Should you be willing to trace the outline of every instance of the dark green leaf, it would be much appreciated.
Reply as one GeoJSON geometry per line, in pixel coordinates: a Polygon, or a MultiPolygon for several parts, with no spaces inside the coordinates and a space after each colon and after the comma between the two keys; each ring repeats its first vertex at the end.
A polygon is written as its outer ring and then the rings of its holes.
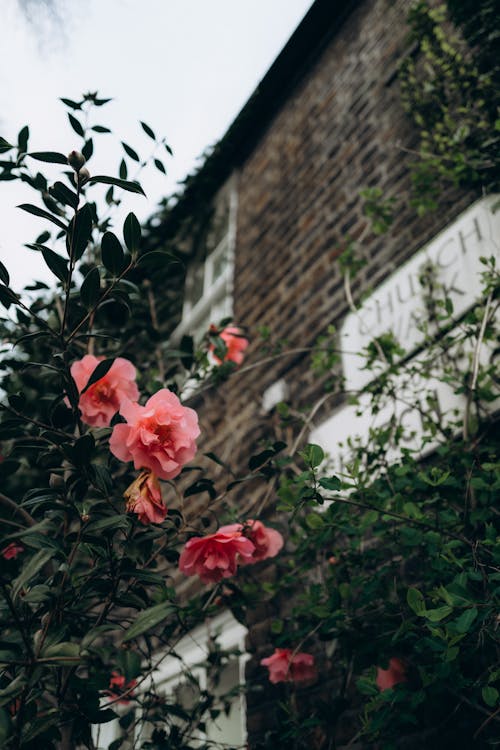
{"type": "Polygon", "coordinates": [[[18,135],[18,148],[20,152],[27,152],[28,143],[29,137],[29,130],[28,126],[24,126],[20,131],[18,135]]]}
{"type": "Polygon", "coordinates": [[[457,620],[454,621],[454,625],[456,630],[460,633],[467,633],[478,615],[478,611],[475,607],[464,611],[457,620]]]}
{"type": "Polygon", "coordinates": [[[86,161],[89,161],[93,153],[93,143],[92,138],[87,139],[81,150],[82,155],[85,157],[86,161]]]}
{"type": "Polygon", "coordinates": [[[43,248],[42,253],[43,257],[47,266],[58,279],[64,283],[67,283],[68,271],[67,261],[59,255],[48,248],[43,248]]]}
{"type": "Polygon", "coordinates": [[[141,240],[141,228],[137,218],[131,211],[125,219],[123,227],[123,232],[125,243],[131,254],[135,253],[139,248],[141,240]]]}
{"type": "Polygon", "coordinates": [[[11,144],[2,137],[0,137],[0,153],[4,153],[12,149],[13,145],[11,144]]]}
{"type": "Polygon", "coordinates": [[[54,163],[68,165],[67,157],[63,154],[58,152],[52,152],[30,152],[28,156],[42,162],[54,163]]]}
{"type": "Polygon", "coordinates": [[[164,602],[145,610],[139,614],[132,625],[128,629],[123,640],[128,641],[135,638],[154,627],[166,619],[168,615],[172,613],[173,609],[172,605],[168,602],[164,602]]]}
{"type": "Polygon", "coordinates": [[[86,392],[89,387],[106,375],[112,366],[114,362],[114,358],[109,358],[99,362],[99,363],[94,370],[81,393],[82,395],[86,392]]]}
{"type": "Polygon", "coordinates": [[[9,285],[10,281],[9,273],[3,263],[0,262],[0,280],[7,286],[9,285]]]}
{"type": "Polygon", "coordinates": [[[103,264],[107,270],[108,270],[115,276],[121,273],[126,266],[123,248],[122,247],[117,237],[111,232],[105,232],[102,238],[101,245],[101,256],[103,264]]]}
{"type": "Polygon", "coordinates": [[[63,204],[71,206],[74,209],[76,209],[78,202],[78,198],[75,192],[69,188],[63,183],[57,180],[54,185],[49,190],[50,194],[63,204]]]}
{"type": "Polygon", "coordinates": [[[92,234],[93,222],[91,209],[89,204],[85,204],[78,212],[76,216],[71,220],[67,235],[66,242],[68,255],[71,257],[71,250],[70,245],[72,242],[73,252],[73,257],[77,260],[81,258],[88,244],[92,234]]]}
{"type": "Polygon", "coordinates": [[[19,299],[18,295],[11,289],[7,286],[0,284],[0,302],[7,310],[12,303],[18,303],[19,299]]]}
{"type": "Polygon", "coordinates": [[[155,160],[154,158],[154,163],[158,170],[160,171],[164,174],[166,174],[166,170],[161,160],[156,158],[155,160]]]}
{"type": "Polygon", "coordinates": [[[124,142],[122,142],[122,145],[125,151],[129,157],[138,162],[140,161],[139,154],[138,156],[137,152],[124,142]]]}
{"type": "Polygon", "coordinates": [[[119,177],[122,179],[126,179],[128,174],[128,170],[127,165],[124,159],[122,159],[119,166],[119,177]]]}
{"type": "Polygon", "coordinates": [[[29,204],[21,204],[17,206],[17,207],[27,212],[32,214],[49,220],[58,226],[65,231],[67,231],[67,226],[59,219],[54,216],[50,213],[36,206],[29,204]]]}
{"type": "Polygon", "coordinates": [[[94,132],[101,133],[111,133],[112,131],[108,128],[104,126],[98,125],[96,125],[91,128],[94,132]]]}
{"type": "Polygon", "coordinates": [[[116,185],[114,186],[120,187],[128,191],[141,194],[145,196],[145,194],[140,184],[136,182],[132,182],[121,179],[106,176],[102,176],[93,176],[89,181],[90,184],[98,183],[116,185]]]}
{"type": "Polygon", "coordinates": [[[154,131],[147,124],[142,121],[140,121],[141,126],[146,134],[152,139],[156,141],[156,137],[154,131]]]}
{"type": "Polygon", "coordinates": [[[60,102],[61,101],[67,106],[75,110],[81,110],[81,103],[76,102],[72,100],[65,98],[60,98],[60,102]]]}
{"type": "Polygon", "coordinates": [[[168,153],[172,156],[173,156],[173,151],[169,145],[165,143],[165,148],[168,153]]]}
{"type": "Polygon", "coordinates": [[[53,553],[53,549],[41,549],[25,564],[20,574],[13,582],[13,590],[12,588],[13,597],[15,598],[24,586],[41,571],[44,566],[52,557],[53,553]]]}
{"type": "Polygon", "coordinates": [[[70,113],[68,113],[69,123],[70,121],[71,126],[75,132],[79,135],[83,137],[84,135],[84,130],[80,122],[70,113]]]}
{"type": "Polygon", "coordinates": [[[156,250],[145,253],[138,258],[138,263],[150,267],[164,267],[168,264],[176,263],[180,264],[180,261],[168,252],[159,250],[156,250]]]}
{"type": "Polygon", "coordinates": [[[82,284],[80,291],[80,297],[84,306],[88,309],[90,309],[94,307],[98,300],[100,295],[100,276],[98,268],[94,267],[87,274],[82,284]]]}

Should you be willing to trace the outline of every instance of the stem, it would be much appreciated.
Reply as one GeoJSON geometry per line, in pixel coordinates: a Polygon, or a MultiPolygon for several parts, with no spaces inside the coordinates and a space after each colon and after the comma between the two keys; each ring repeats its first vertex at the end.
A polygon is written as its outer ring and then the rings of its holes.
{"type": "Polygon", "coordinates": [[[79,172],[77,174],[77,197],[70,240],[69,255],[70,260],[66,288],[66,292],[63,315],[60,332],[61,338],[64,334],[69,310],[69,302],[72,278],[75,264],[74,251],[74,241],[78,211],[78,207],[80,199],[80,194],[81,184],[79,172]]]}
{"type": "Polygon", "coordinates": [[[10,498],[2,493],[0,493],[0,504],[10,509],[15,513],[23,517],[26,522],[28,526],[34,526],[36,522],[29,513],[28,513],[22,508],[14,501],[10,498]]]}

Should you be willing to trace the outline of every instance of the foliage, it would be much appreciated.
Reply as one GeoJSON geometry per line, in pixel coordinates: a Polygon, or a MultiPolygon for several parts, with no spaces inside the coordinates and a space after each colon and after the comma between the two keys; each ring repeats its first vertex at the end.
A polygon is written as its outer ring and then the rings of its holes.
{"type": "Polygon", "coordinates": [[[450,2],[453,14],[457,21],[464,23],[465,33],[478,48],[473,51],[465,45],[448,19],[445,6],[431,7],[425,2],[418,2],[411,10],[409,19],[414,50],[401,66],[400,77],[403,105],[419,131],[418,159],[413,166],[413,178],[415,190],[415,204],[420,211],[436,207],[443,190],[455,186],[494,191],[500,186],[500,175],[497,158],[500,141],[499,97],[497,60],[493,53],[497,24],[490,25],[494,3],[480,3],[478,7],[484,10],[484,19],[479,11],[469,16],[461,2],[450,2]]]}

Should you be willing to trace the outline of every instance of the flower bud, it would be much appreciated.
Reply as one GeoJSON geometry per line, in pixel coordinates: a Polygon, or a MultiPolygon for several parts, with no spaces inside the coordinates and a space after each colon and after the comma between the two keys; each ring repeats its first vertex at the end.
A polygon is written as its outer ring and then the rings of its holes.
{"type": "Polygon", "coordinates": [[[74,180],[75,184],[81,186],[85,184],[89,180],[91,175],[89,171],[86,167],[82,167],[74,176],[74,180]]]}
{"type": "Polygon", "coordinates": [[[85,163],[85,158],[81,152],[74,150],[72,150],[68,155],[67,159],[70,166],[77,172],[79,172],[85,163]]]}

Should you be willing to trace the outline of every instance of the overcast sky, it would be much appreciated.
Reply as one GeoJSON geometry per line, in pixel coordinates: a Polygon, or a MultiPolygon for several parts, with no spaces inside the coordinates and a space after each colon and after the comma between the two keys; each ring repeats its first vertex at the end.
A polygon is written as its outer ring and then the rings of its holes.
{"type": "MultiPolygon", "coordinates": [[[[126,141],[144,157],[151,152],[151,143],[138,124],[139,119],[151,125],[158,135],[165,135],[175,155],[165,160],[168,176],[152,172],[143,178],[148,200],[127,196],[127,208],[143,218],[152,213],[159,198],[175,191],[177,181],[191,171],[199,155],[223,135],[311,5],[313,0],[103,0],[2,0],[2,43],[0,47],[0,135],[15,143],[19,129],[29,122],[31,134],[29,150],[54,150],[66,153],[79,141],[70,127],[60,97],[78,99],[83,92],[99,90],[100,95],[114,99],[99,112],[99,124],[112,128],[114,135],[96,137],[96,153],[89,166],[93,172],[116,174],[121,155],[120,139],[126,141]],[[55,3],[56,18],[45,7],[47,2],[55,3]],[[31,21],[20,11],[20,2],[27,6],[31,21]]],[[[39,265],[37,254],[22,247],[45,228],[42,222],[15,208],[16,204],[34,200],[34,193],[0,182],[0,258],[12,272],[14,289],[44,275],[43,264],[39,265]]],[[[56,180],[58,166],[47,165],[46,171],[56,180]]]]}

